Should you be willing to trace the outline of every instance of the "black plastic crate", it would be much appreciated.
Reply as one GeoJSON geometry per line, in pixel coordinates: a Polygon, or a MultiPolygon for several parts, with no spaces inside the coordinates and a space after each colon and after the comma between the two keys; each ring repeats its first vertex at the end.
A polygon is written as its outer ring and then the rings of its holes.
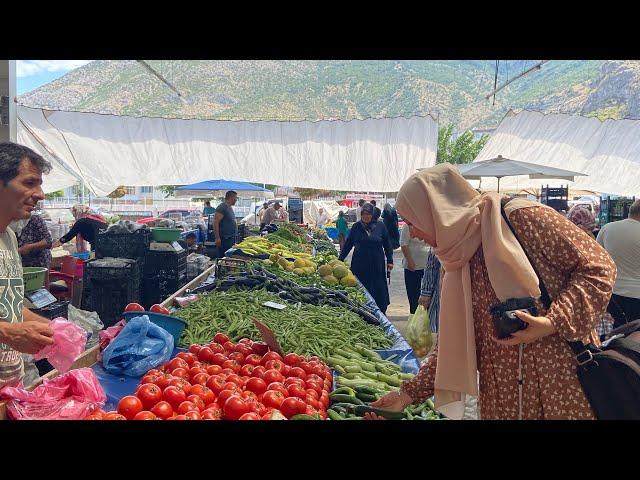
{"type": "Polygon", "coordinates": [[[85,281],[82,298],[82,310],[95,311],[99,316],[105,327],[112,326],[120,320],[120,317],[127,304],[132,302],[139,303],[141,302],[140,278],[132,278],[125,281],[121,280],[97,280],[85,281]]]}
{"type": "Polygon", "coordinates": [[[141,229],[131,233],[108,233],[104,232],[97,235],[95,249],[97,258],[109,257],[134,259],[142,262],[149,248],[151,237],[151,231],[147,229],[141,229]]]}
{"type": "Polygon", "coordinates": [[[164,277],[160,276],[148,278],[144,278],[142,288],[142,303],[145,308],[149,308],[154,304],[163,302],[181,288],[188,283],[186,271],[176,277],[164,277]]]}
{"type": "Polygon", "coordinates": [[[144,277],[167,276],[178,276],[184,271],[186,274],[187,254],[186,249],[181,252],[172,252],[150,251],[149,250],[145,256],[144,267],[144,277]]]}
{"type": "Polygon", "coordinates": [[[42,308],[38,309],[31,310],[36,314],[46,318],[52,320],[58,317],[68,318],[68,309],[69,301],[59,301],[52,304],[42,308]]]}

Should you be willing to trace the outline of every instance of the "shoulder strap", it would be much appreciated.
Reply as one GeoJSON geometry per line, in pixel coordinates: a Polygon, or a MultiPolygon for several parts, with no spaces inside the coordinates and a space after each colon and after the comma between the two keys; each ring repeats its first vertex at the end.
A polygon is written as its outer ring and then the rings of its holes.
{"type": "MultiPolygon", "coordinates": [[[[512,199],[508,197],[504,197],[501,202],[501,210],[502,216],[508,226],[516,239],[520,243],[521,247],[539,280],[539,288],[541,292],[541,300],[546,310],[550,308],[552,301],[541,276],[535,264],[530,257],[506,215],[505,207],[512,199]]],[[[573,351],[578,356],[588,350],[588,347],[579,341],[567,341],[568,344],[573,351]]]]}

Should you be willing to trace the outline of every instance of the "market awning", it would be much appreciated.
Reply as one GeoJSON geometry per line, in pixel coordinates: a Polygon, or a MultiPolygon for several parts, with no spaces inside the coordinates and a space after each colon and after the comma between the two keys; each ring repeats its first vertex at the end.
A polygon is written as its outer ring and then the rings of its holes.
{"type": "Polygon", "coordinates": [[[191,120],[135,117],[45,110],[19,106],[18,114],[23,126],[36,134],[65,166],[79,176],[97,195],[106,195],[121,185],[139,186],[172,184],[185,185],[207,178],[227,178],[240,181],[323,189],[393,192],[418,168],[435,165],[437,145],[437,122],[431,117],[392,118],[343,121],[296,122],[191,120]]]}
{"type": "Polygon", "coordinates": [[[220,197],[224,196],[226,192],[232,190],[237,192],[241,196],[246,196],[264,198],[272,198],[273,194],[270,190],[246,182],[242,182],[220,179],[216,180],[208,180],[188,185],[184,185],[176,188],[175,197],[184,197],[205,196],[220,197]]]}
{"type": "MultiPolygon", "coordinates": [[[[629,196],[638,195],[640,191],[640,120],[606,120],[561,114],[545,114],[528,111],[517,113],[509,111],[473,163],[501,156],[535,164],[581,172],[589,176],[576,178],[570,188],[577,190],[587,190],[629,196]]],[[[567,185],[567,180],[538,180],[523,176],[503,178],[500,184],[501,190],[518,190],[533,187],[567,185]]],[[[496,190],[497,179],[482,179],[482,190],[496,190]]]]}

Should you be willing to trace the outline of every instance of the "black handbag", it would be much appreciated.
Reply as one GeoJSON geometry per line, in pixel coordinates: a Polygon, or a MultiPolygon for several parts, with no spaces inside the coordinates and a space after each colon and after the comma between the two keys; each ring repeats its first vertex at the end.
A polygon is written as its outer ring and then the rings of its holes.
{"type": "MultiPolygon", "coordinates": [[[[615,329],[607,335],[603,344],[599,347],[593,344],[587,344],[577,341],[567,341],[575,355],[578,379],[597,419],[602,420],[640,420],[640,320],[636,320],[615,329]]],[[[542,303],[548,311],[552,301],[538,271],[523,246],[523,250],[539,279],[542,303]]],[[[504,207],[508,202],[503,202],[502,207],[502,215],[518,242],[518,237],[505,214],[504,207]]]]}

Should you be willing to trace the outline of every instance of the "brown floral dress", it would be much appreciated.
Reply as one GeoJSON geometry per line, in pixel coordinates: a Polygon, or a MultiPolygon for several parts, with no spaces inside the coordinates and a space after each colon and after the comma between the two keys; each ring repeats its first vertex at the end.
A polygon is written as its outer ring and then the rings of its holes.
{"type": "MultiPolygon", "coordinates": [[[[606,251],[586,233],[561,215],[547,207],[530,207],[512,211],[509,219],[526,252],[535,264],[553,301],[547,313],[539,302],[540,315],[548,317],[556,327],[557,332],[532,343],[518,346],[502,346],[492,339],[493,327],[489,307],[499,302],[490,283],[481,247],[470,262],[479,384],[479,413],[481,419],[595,419],[594,414],[577,378],[575,357],[566,342],[578,340],[600,344],[595,328],[606,309],[616,276],[615,264],[606,251]],[[521,400],[519,392],[519,376],[522,383],[521,400]]],[[[402,390],[417,402],[433,395],[437,358],[437,345],[415,378],[403,383],[402,390]]]]}

